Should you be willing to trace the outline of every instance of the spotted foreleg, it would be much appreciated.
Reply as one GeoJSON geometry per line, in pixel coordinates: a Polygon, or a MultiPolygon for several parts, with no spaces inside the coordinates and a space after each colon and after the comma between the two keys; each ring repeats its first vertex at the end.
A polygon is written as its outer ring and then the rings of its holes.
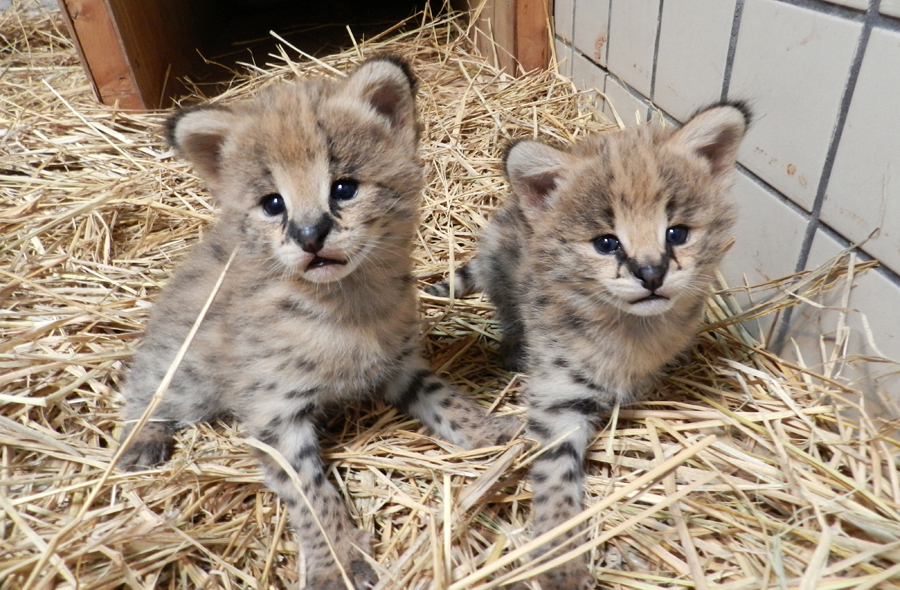
{"type": "MultiPolygon", "coordinates": [[[[119,468],[132,471],[149,468],[169,460],[174,446],[174,436],[178,428],[191,423],[211,420],[222,412],[211,393],[212,388],[208,379],[196,370],[192,359],[188,357],[177,371],[171,384],[149,420],[134,437],[130,445],[124,452],[118,464],[119,468]]],[[[120,440],[123,444],[152,401],[153,396],[168,367],[168,359],[160,360],[142,350],[122,392],[126,399],[124,428],[120,440]]]]}
{"type": "MultiPolygon", "coordinates": [[[[473,270],[473,264],[478,264],[473,261],[472,263],[461,265],[453,274],[453,278],[452,293],[455,298],[459,298],[468,296],[481,289],[481,287],[473,270]]],[[[432,285],[428,285],[425,289],[427,294],[438,297],[450,297],[451,293],[451,282],[448,280],[432,285]]]]}
{"type": "MultiPolygon", "coordinates": [[[[602,408],[592,393],[572,383],[568,376],[533,377],[528,390],[529,414],[527,436],[538,441],[544,450],[533,461],[530,478],[533,492],[534,536],[540,536],[580,513],[582,509],[585,479],[584,458],[587,445],[595,430],[594,424],[602,408]]],[[[593,588],[594,582],[587,570],[586,560],[582,555],[538,577],[543,590],[576,590],[593,588]]],[[[576,536],[585,527],[581,526],[560,535],[548,542],[537,551],[537,556],[546,553],[576,536]]],[[[569,544],[559,552],[574,548],[575,544],[569,544]]]]}
{"type": "Polygon", "coordinates": [[[385,392],[385,399],[418,419],[439,436],[467,449],[491,446],[504,443],[512,438],[521,428],[521,422],[513,416],[486,415],[484,410],[432,372],[421,358],[412,356],[406,360],[402,373],[390,384],[385,392]]]}
{"type": "Polygon", "coordinates": [[[280,452],[299,476],[299,488],[285,470],[268,454],[260,453],[268,484],[278,495],[287,507],[304,555],[307,574],[307,588],[314,590],[340,590],[346,588],[338,562],[356,588],[370,588],[377,582],[377,576],[360,551],[369,552],[369,537],[353,523],[337,490],[327,481],[311,407],[288,408],[280,407],[268,414],[259,416],[247,427],[251,434],[280,452]]]}

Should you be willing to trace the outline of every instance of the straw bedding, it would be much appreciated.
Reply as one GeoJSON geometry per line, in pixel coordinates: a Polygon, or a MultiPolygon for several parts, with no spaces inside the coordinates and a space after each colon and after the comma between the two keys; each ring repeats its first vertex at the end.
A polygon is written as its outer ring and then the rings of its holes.
{"type": "MultiPolygon", "coordinates": [[[[182,431],[174,460],[148,473],[123,473],[111,467],[119,434],[117,389],[155,292],[216,214],[208,196],[183,163],[173,160],[159,137],[160,114],[126,113],[97,105],[57,17],[16,7],[0,16],[3,43],[0,94],[0,409],[0,588],[284,588],[296,586],[301,565],[283,507],[267,489],[242,433],[232,423],[203,424],[182,431]]],[[[840,408],[859,404],[854,392],[832,379],[820,378],[761,349],[734,319],[740,313],[730,293],[722,291],[709,300],[710,329],[702,334],[692,357],[644,404],[620,409],[589,451],[588,530],[571,549],[588,551],[599,583],[616,588],[900,588],[900,487],[889,430],[858,407],[858,421],[844,417],[840,408]]],[[[373,534],[381,588],[491,588],[534,572],[541,565],[528,558],[530,493],[525,476],[534,450],[525,440],[500,448],[463,452],[422,432],[416,422],[376,402],[329,423],[322,434],[332,476],[359,526],[373,534]]],[[[547,72],[508,79],[474,53],[459,20],[431,21],[402,36],[371,42],[320,62],[299,56],[288,47],[269,64],[240,72],[221,100],[235,100],[275,81],[347,70],[367,54],[386,49],[410,58],[422,79],[423,158],[430,173],[417,254],[422,282],[432,280],[472,251],[475,234],[504,191],[497,158],[507,138],[529,136],[562,141],[610,128],[566,80],[547,72]]],[[[435,367],[493,411],[523,413],[518,394],[527,379],[498,369],[490,305],[478,298],[463,301],[423,300],[426,350],[435,367]]],[[[817,271],[769,286],[778,296],[740,317],[773,313],[790,302],[789,289],[810,298],[820,289],[844,285],[849,272],[863,271],[845,258],[817,271]]]]}

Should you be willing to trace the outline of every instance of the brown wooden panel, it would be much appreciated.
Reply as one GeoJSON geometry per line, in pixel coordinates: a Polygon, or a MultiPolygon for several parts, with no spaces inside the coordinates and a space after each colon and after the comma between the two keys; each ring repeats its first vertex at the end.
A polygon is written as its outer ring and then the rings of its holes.
{"type": "Polygon", "coordinates": [[[525,72],[537,69],[545,69],[549,63],[549,45],[550,41],[549,28],[550,0],[516,0],[516,58],[525,72]]]}
{"type": "Polygon", "coordinates": [[[473,15],[477,17],[474,23],[473,32],[476,45],[481,53],[499,67],[511,74],[516,74],[515,64],[516,46],[515,24],[516,13],[514,0],[484,0],[479,13],[479,4],[478,0],[473,0],[471,4],[473,15]]]}
{"type": "Polygon", "coordinates": [[[59,0],[60,6],[69,24],[73,39],[82,58],[82,63],[99,100],[110,105],[118,103],[122,109],[138,109],[144,107],[137,87],[128,67],[126,56],[119,39],[113,19],[104,0],[59,0]]]}
{"type": "Polygon", "coordinates": [[[551,0],[483,0],[483,4],[478,0],[470,0],[469,7],[474,19],[473,33],[476,46],[483,55],[511,74],[546,67],[549,62],[549,16],[551,8],[551,0]]]}
{"type": "Polygon", "coordinates": [[[201,58],[197,49],[206,45],[218,19],[218,13],[212,3],[204,0],[106,0],[113,16],[144,108],[156,108],[169,105],[169,97],[183,92],[179,79],[189,73],[201,58]]]}

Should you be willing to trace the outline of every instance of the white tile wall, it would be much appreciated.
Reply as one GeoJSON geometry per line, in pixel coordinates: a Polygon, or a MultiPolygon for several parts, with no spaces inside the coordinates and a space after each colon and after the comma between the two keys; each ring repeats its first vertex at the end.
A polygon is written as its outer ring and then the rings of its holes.
{"type": "Polygon", "coordinates": [[[771,0],[747,0],[744,6],[728,98],[747,99],[761,116],[756,120],[743,144],[740,161],[806,210],[811,210],[822,172],[827,150],[836,124],[839,107],[861,31],[861,23],[771,0]]]}
{"type": "Polygon", "coordinates": [[[900,0],[882,0],[880,7],[880,12],[886,15],[900,18],[900,0]]]}
{"type": "MultiPolygon", "coordinates": [[[[642,124],[646,122],[648,118],[649,109],[647,104],[634,97],[615,77],[610,75],[607,79],[605,92],[608,100],[613,106],[624,124],[629,125],[642,124]]],[[[608,103],[603,108],[604,114],[612,121],[616,120],[612,109],[608,103]]]]}
{"type": "MultiPolygon", "coordinates": [[[[820,297],[816,302],[825,308],[802,304],[795,310],[785,354],[788,359],[802,358],[807,366],[818,372],[828,369],[827,362],[838,357],[883,357],[894,362],[874,363],[856,362],[836,366],[831,369],[839,379],[860,389],[875,406],[875,416],[885,409],[890,416],[900,416],[900,338],[900,306],[888,303],[900,300],[900,287],[877,270],[871,270],[855,278],[849,295],[848,306],[844,307],[845,283],[835,290],[820,297]],[[846,325],[849,330],[846,349],[835,351],[841,325],[846,325]]],[[[820,230],[815,236],[807,268],[815,268],[842,252],[842,245],[820,230]]]]}
{"type": "Polygon", "coordinates": [[[573,52],[571,46],[570,46],[559,39],[555,39],[554,46],[560,74],[567,77],[572,78],[572,74],[573,52]]]}
{"type": "Polygon", "coordinates": [[[611,0],[608,60],[609,71],[634,88],[646,97],[650,97],[651,81],[660,4],[660,0],[611,0]]]}
{"type": "Polygon", "coordinates": [[[900,33],[876,28],[872,32],[853,96],[821,214],[823,221],[853,242],[864,240],[873,230],[880,228],[879,233],[862,248],[896,272],[900,273],[900,110],[887,107],[887,101],[900,99],[900,33]]]}
{"type": "Polygon", "coordinates": [[[575,6],[574,0],[554,0],[554,20],[555,34],[567,43],[571,43],[573,39],[573,18],[575,6]]]}
{"type": "Polygon", "coordinates": [[[841,5],[861,10],[867,10],[869,0],[824,0],[833,4],[841,5]]]}
{"type": "Polygon", "coordinates": [[[663,6],[658,55],[654,103],[680,121],[684,121],[701,106],[717,101],[721,95],[736,0],[667,0],[663,6]]]}
{"type": "Polygon", "coordinates": [[[594,61],[603,66],[607,66],[607,58],[610,6],[610,0],[579,0],[575,5],[574,45],[580,51],[594,61]]]}
{"type": "Polygon", "coordinates": [[[602,93],[605,89],[607,75],[604,71],[578,52],[574,52],[572,62],[572,80],[580,89],[595,89],[602,93]]]}
{"type": "MultiPolygon", "coordinates": [[[[732,193],[739,212],[735,233],[735,243],[722,265],[721,271],[729,286],[755,285],[776,278],[794,273],[807,225],[806,219],[781,200],[742,173],[737,172],[732,193]]],[[[774,318],[770,314],[760,326],[749,326],[758,335],[767,333],[774,318]]],[[[772,292],[753,295],[753,301],[758,302],[771,296],[772,292]]],[[[739,294],[738,301],[746,306],[750,299],[739,294]]]]}

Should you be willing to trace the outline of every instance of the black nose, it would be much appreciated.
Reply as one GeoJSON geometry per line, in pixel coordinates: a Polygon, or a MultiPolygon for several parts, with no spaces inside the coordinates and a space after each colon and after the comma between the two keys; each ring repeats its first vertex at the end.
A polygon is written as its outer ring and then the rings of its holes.
{"type": "Polygon", "coordinates": [[[662,286],[668,265],[659,264],[657,265],[649,265],[637,267],[634,271],[635,276],[641,283],[644,288],[650,291],[654,291],[662,286]]]}
{"type": "Polygon", "coordinates": [[[299,244],[304,251],[315,254],[323,248],[326,239],[333,225],[331,217],[325,214],[313,225],[302,227],[298,227],[291,221],[288,231],[290,236],[299,244]]]}

